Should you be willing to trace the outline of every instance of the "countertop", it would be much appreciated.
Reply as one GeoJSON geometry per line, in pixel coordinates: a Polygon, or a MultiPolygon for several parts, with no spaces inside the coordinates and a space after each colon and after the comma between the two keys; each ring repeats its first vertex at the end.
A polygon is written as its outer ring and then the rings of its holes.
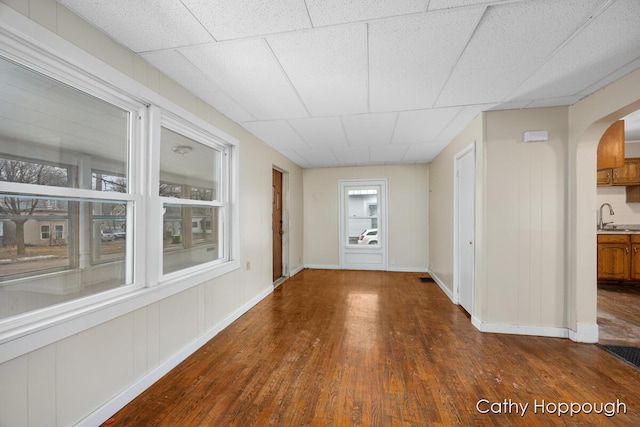
{"type": "Polygon", "coordinates": [[[598,229],[597,232],[599,234],[640,234],[640,224],[608,224],[602,229],[598,229]]]}

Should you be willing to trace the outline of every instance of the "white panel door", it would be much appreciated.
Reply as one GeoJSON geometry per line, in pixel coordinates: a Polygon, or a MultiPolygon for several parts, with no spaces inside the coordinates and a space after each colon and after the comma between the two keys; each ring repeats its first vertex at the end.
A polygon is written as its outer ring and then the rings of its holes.
{"type": "Polygon", "coordinates": [[[475,151],[472,147],[457,158],[457,214],[457,278],[459,303],[468,313],[472,314],[473,299],[474,271],[475,211],[475,151]]]}
{"type": "Polygon", "coordinates": [[[340,213],[340,268],[345,269],[368,270],[387,270],[387,253],[386,200],[386,180],[362,180],[348,181],[339,181],[340,213]]]}

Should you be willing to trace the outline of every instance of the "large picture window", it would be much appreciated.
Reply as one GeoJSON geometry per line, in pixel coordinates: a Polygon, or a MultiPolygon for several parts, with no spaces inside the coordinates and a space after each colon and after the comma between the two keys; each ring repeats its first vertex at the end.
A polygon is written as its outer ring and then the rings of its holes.
{"type": "Polygon", "coordinates": [[[178,292],[238,268],[236,238],[237,210],[231,208],[237,177],[234,139],[145,87],[79,52],[72,65],[26,40],[15,43],[0,30],[0,341],[32,334],[31,326],[45,328],[85,316],[103,321],[107,310],[109,317],[128,313],[132,304],[141,307],[156,300],[160,294],[143,289],[165,284],[164,292],[178,292]]]}
{"type": "Polygon", "coordinates": [[[0,57],[0,172],[0,273],[0,319],[131,284],[132,280],[133,261],[125,256],[131,245],[127,246],[124,232],[134,210],[134,197],[128,191],[129,152],[132,139],[132,110],[97,98],[4,58],[0,57]]]}

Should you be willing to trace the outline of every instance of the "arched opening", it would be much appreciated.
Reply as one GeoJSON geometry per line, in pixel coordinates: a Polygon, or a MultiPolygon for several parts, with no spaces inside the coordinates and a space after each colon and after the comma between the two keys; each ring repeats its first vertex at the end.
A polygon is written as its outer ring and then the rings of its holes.
{"type": "Polygon", "coordinates": [[[633,73],[572,107],[572,121],[570,135],[570,147],[572,155],[569,166],[569,184],[570,190],[568,235],[569,249],[567,257],[569,267],[567,317],[571,339],[582,342],[598,342],[597,307],[597,206],[596,170],[597,148],[601,136],[612,123],[640,109],[640,99],[629,91],[629,87],[637,87],[640,73],[633,73]]]}

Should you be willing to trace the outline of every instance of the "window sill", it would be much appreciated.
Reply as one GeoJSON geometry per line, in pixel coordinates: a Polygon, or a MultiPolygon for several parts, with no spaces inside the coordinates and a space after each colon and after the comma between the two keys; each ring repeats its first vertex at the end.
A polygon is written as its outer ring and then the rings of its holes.
{"type": "MultiPolygon", "coordinates": [[[[52,311],[58,312],[31,322],[26,322],[32,318],[33,312],[22,316],[22,323],[0,332],[0,364],[50,344],[104,323],[211,280],[239,269],[239,261],[228,261],[215,266],[199,267],[172,274],[156,286],[143,287],[134,285],[120,288],[90,297],[100,300],[87,305],[86,300],[76,300],[69,303],[70,306],[81,302],[80,307],[60,311],[61,307],[51,307],[52,311]]],[[[48,308],[40,313],[49,312],[48,308]]]]}

